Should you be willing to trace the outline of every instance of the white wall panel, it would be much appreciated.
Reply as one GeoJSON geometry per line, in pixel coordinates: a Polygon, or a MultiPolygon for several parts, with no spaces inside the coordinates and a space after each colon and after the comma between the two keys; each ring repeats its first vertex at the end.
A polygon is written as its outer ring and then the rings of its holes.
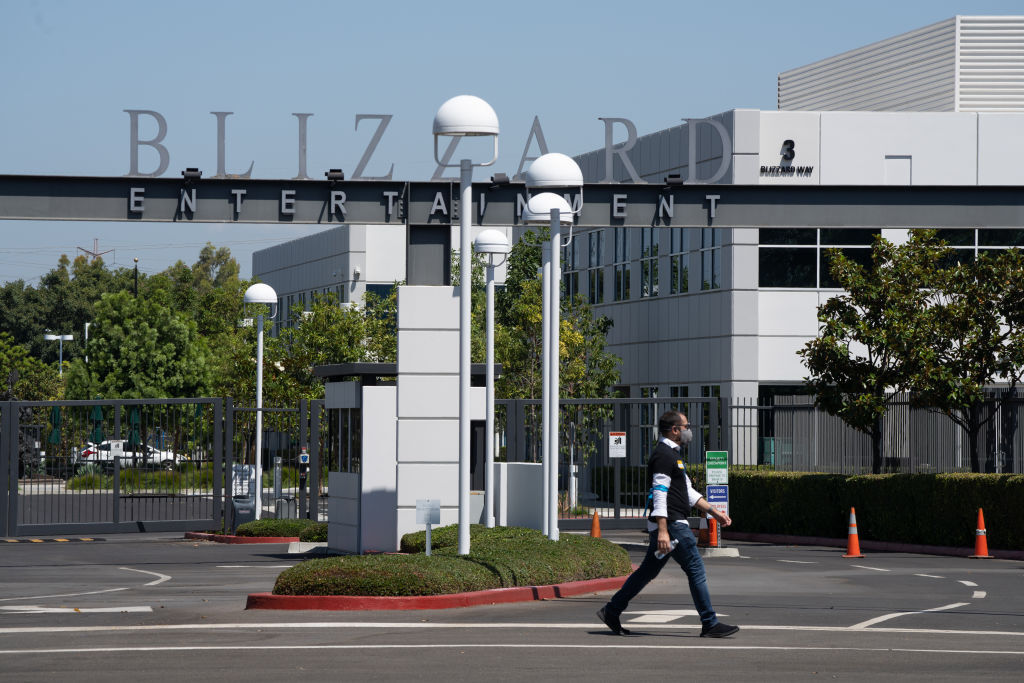
{"type": "Polygon", "coordinates": [[[440,499],[442,507],[458,507],[458,462],[420,464],[416,463],[404,463],[399,470],[398,479],[398,505],[415,507],[416,499],[440,499]]]}
{"type": "Polygon", "coordinates": [[[871,112],[822,112],[821,117],[821,183],[832,185],[869,185],[882,183],[885,176],[885,156],[906,156],[912,158],[913,185],[975,185],[977,176],[976,114],[968,113],[893,113],[871,112]]]}
{"type": "Polygon", "coordinates": [[[783,337],[763,336],[759,338],[758,349],[758,379],[762,382],[788,382],[799,381],[807,372],[796,353],[811,337],[783,337]]]}
{"type": "Polygon", "coordinates": [[[402,225],[379,225],[375,226],[365,226],[366,264],[362,277],[371,282],[390,282],[406,280],[406,254],[407,240],[406,227],[402,225]]]}
{"type": "Polygon", "coordinates": [[[398,334],[398,373],[459,373],[459,330],[443,330],[399,329],[398,334]]]}
{"type": "Polygon", "coordinates": [[[422,286],[401,286],[398,293],[398,326],[403,329],[459,329],[459,301],[455,287],[422,286]]]}
{"type": "Polygon", "coordinates": [[[442,376],[438,375],[401,375],[398,379],[398,418],[457,418],[459,409],[459,375],[442,376]]]}
{"type": "Polygon", "coordinates": [[[404,419],[398,421],[398,463],[415,462],[458,462],[459,423],[457,418],[439,419],[418,420],[404,419]]]}
{"type": "Polygon", "coordinates": [[[816,290],[796,291],[782,291],[762,290],[757,294],[758,318],[758,328],[761,336],[786,335],[800,335],[813,336],[817,334],[818,327],[816,309],[818,302],[818,294],[816,290]]]}
{"type": "Polygon", "coordinates": [[[821,175],[820,140],[820,112],[765,111],[761,112],[759,124],[760,129],[759,162],[757,181],[760,184],[810,185],[819,183],[821,175]],[[760,173],[760,166],[814,167],[810,173],[792,174],[760,173]],[[793,140],[792,152],[795,158],[787,162],[784,158],[783,143],[788,140],[793,140]]]}
{"type": "MultiPolygon", "coordinates": [[[[1024,185],[1024,113],[980,113],[978,117],[978,128],[979,162],[978,183],[982,185],[1024,185]]],[[[1024,49],[1024,39],[1021,47],[1024,49]]]]}

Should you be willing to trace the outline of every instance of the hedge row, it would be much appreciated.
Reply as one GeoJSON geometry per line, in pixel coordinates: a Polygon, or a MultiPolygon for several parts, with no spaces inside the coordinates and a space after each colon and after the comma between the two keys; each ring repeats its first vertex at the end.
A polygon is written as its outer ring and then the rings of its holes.
{"type": "Polygon", "coordinates": [[[935,474],[847,475],[731,470],[729,474],[730,512],[734,531],[842,538],[847,535],[850,508],[855,507],[860,539],[956,547],[974,547],[977,510],[983,507],[989,549],[1024,550],[1024,475],[966,474],[935,474]]]}
{"type": "Polygon", "coordinates": [[[407,554],[380,554],[332,557],[307,561],[281,572],[272,591],[278,595],[340,595],[413,596],[446,594],[515,586],[546,585],[564,582],[626,575],[631,569],[628,554],[620,547],[605,540],[566,534],[557,542],[549,540],[540,531],[511,527],[487,528],[477,525],[471,525],[471,553],[467,556],[457,555],[457,525],[435,529],[432,534],[432,556],[425,556],[425,532],[405,535],[402,540],[402,548],[407,554]]]}

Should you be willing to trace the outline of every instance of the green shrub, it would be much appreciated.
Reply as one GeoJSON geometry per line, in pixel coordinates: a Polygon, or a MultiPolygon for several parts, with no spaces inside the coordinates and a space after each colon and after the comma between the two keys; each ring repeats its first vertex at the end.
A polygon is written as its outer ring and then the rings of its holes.
{"type": "Polygon", "coordinates": [[[301,518],[297,519],[262,519],[240,525],[236,531],[236,535],[252,537],[298,537],[302,530],[317,523],[309,519],[301,518]]]}
{"type": "Polygon", "coordinates": [[[106,475],[100,472],[87,472],[70,478],[66,481],[65,488],[71,490],[91,490],[110,489],[112,485],[112,477],[106,475]]]}
{"type": "Polygon", "coordinates": [[[433,595],[516,586],[542,585],[628,574],[631,569],[628,554],[620,547],[605,540],[581,535],[566,534],[557,542],[550,540],[539,531],[513,527],[486,528],[479,525],[471,525],[471,553],[467,556],[457,555],[458,526],[450,525],[431,532],[432,556],[425,556],[425,531],[408,534],[402,538],[401,548],[414,554],[390,554],[326,558],[304,562],[283,572],[274,586],[274,594],[304,595],[433,595]]]}
{"type": "Polygon", "coordinates": [[[316,522],[305,527],[299,534],[299,540],[303,542],[322,543],[327,542],[328,538],[328,525],[324,522],[316,522]]]}
{"type": "Polygon", "coordinates": [[[973,547],[978,508],[984,508],[989,548],[1024,549],[1024,524],[1019,513],[1024,507],[1024,475],[973,474],[969,473],[921,474],[846,475],[734,470],[729,474],[731,528],[737,531],[843,538],[847,534],[850,508],[856,509],[859,538],[864,539],[940,546],[973,547]]]}

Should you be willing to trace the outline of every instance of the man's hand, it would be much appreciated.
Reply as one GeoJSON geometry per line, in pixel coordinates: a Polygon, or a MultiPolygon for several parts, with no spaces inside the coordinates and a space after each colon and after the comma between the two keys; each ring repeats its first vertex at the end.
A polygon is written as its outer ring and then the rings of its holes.
{"type": "Polygon", "coordinates": [[[721,512],[713,508],[709,510],[709,514],[713,516],[723,527],[727,527],[731,525],[731,520],[730,516],[721,512]]]}
{"type": "Polygon", "coordinates": [[[658,552],[662,554],[668,554],[671,550],[671,539],[667,530],[668,529],[659,529],[657,541],[658,548],[658,552]]]}

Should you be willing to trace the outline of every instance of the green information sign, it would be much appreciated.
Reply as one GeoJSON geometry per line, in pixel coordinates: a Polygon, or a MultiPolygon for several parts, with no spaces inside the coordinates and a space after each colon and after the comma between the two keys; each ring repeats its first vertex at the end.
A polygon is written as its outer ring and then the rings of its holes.
{"type": "Polygon", "coordinates": [[[706,454],[706,483],[709,485],[728,485],[728,451],[708,451],[706,454]]]}

